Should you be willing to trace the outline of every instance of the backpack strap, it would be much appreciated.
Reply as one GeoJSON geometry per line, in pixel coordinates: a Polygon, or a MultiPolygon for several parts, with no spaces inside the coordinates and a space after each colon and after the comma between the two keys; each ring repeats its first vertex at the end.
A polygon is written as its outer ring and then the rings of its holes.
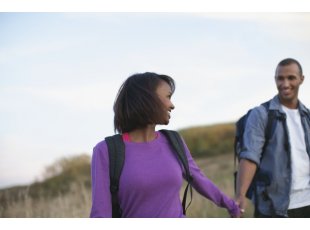
{"type": "MultiPolygon", "coordinates": [[[[265,108],[268,114],[268,118],[267,125],[265,129],[265,142],[263,147],[262,154],[265,152],[265,149],[268,144],[273,132],[272,132],[274,129],[273,124],[275,123],[273,122],[275,118],[277,118],[275,110],[271,110],[269,109],[270,101],[268,101],[262,104],[265,108]]],[[[262,156],[263,158],[263,155],[262,156]]]]}
{"type": "MultiPolygon", "coordinates": [[[[105,140],[107,144],[109,155],[109,162],[110,184],[110,188],[112,203],[112,218],[118,217],[119,219],[122,215],[122,211],[120,207],[118,198],[119,182],[120,177],[124,163],[125,157],[125,147],[121,134],[117,134],[113,136],[106,137],[105,140]]],[[[185,173],[185,177],[188,183],[185,189],[182,202],[183,214],[185,215],[187,209],[191,203],[192,199],[192,185],[191,187],[192,177],[190,173],[188,162],[182,140],[180,136],[176,131],[164,130],[159,131],[164,134],[175,151],[183,166],[185,173]],[[191,200],[186,207],[186,202],[188,189],[190,190],[191,200]]]]}
{"type": "Polygon", "coordinates": [[[186,215],[186,211],[192,201],[192,186],[191,184],[193,179],[190,173],[188,161],[185,151],[182,139],[178,132],[170,130],[163,129],[159,131],[164,134],[167,138],[168,139],[171,146],[172,146],[176,153],[183,166],[185,173],[185,179],[186,179],[188,183],[185,189],[183,196],[182,204],[183,210],[183,214],[186,215]],[[188,188],[190,192],[191,199],[188,205],[186,207],[186,203],[188,188]]]}
{"type": "Polygon", "coordinates": [[[109,155],[109,162],[110,184],[110,188],[112,203],[112,217],[115,218],[115,217],[120,218],[122,215],[122,211],[120,207],[118,198],[119,182],[120,177],[124,163],[125,157],[125,146],[123,142],[121,134],[117,134],[113,136],[106,137],[105,140],[107,144],[109,155]]]}

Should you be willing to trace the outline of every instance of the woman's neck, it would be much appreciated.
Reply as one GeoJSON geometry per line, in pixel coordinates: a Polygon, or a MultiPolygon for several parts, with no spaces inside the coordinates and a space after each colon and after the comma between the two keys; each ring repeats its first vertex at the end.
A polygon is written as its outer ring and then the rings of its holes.
{"type": "Polygon", "coordinates": [[[157,135],[155,131],[155,126],[153,126],[149,125],[149,126],[140,129],[136,129],[128,133],[131,142],[148,142],[153,140],[156,139],[157,135]]]}

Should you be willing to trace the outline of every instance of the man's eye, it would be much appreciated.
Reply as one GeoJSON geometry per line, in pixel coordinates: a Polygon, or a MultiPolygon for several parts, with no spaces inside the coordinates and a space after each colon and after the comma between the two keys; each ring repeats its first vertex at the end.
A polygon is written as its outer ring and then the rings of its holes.
{"type": "Polygon", "coordinates": [[[294,76],[290,76],[287,78],[291,81],[296,79],[296,77],[294,76]]]}
{"type": "Polygon", "coordinates": [[[283,77],[279,77],[281,76],[277,77],[278,82],[279,81],[283,81],[283,77]]]}

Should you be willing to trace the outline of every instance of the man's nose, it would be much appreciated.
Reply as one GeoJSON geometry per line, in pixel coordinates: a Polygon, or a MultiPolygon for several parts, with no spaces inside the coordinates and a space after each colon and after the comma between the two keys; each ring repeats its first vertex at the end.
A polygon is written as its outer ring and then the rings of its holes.
{"type": "Polygon", "coordinates": [[[289,87],[290,83],[289,85],[289,80],[288,79],[284,79],[283,81],[283,85],[282,83],[283,87],[289,87]]]}

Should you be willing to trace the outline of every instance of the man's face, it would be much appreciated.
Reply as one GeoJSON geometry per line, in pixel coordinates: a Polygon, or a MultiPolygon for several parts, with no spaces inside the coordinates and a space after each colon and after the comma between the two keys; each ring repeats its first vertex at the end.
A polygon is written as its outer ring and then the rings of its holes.
{"type": "Polygon", "coordinates": [[[288,65],[282,66],[278,66],[276,71],[275,80],[277,87],[279,95],[280,100],[282,104],[290,108],[295,108],[297,107],[298,95],[299,86],[303,83],[304,77],[305,76],[300,75],[300,72],[297,64],[293,63],[288,65]]]}

